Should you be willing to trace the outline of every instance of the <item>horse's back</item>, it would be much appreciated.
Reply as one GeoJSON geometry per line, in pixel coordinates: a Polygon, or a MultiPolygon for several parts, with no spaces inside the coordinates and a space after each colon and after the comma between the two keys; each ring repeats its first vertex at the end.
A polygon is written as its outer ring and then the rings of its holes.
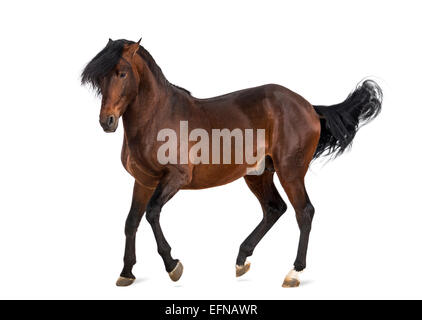
{"type": "Polygon", "coordinates": [[[256,111],[262,114],[266,112],[277,113],[281,112],[283,108],[289,108],[293,107],[298,109],[292,111],[303,113],[317,114],[310,103],[300,95],[287,88],[277,84],[267,84],[261,86],[245,89],[214,97],[205,99],[196,99],[197,105],[209,113],[224,113],[222,114],[239,111],[244,113],[247,115],[256,115],[256,111]]]}
{"type": "Polygon", "coordinates": [[[246,129],[265,129],[272,133],[275,130],[281,130],[281,127],[296,125],[300,126],[302,130],[319,131],[319,117],[313,107],[308,101],[298,94],[280,85],[274,84],[268,84],[260,86],[233,92],[228,94],[207,99],[199,99],[197,104],[213,128],[226,128],[231,129],[235,128],[246,129]]]}

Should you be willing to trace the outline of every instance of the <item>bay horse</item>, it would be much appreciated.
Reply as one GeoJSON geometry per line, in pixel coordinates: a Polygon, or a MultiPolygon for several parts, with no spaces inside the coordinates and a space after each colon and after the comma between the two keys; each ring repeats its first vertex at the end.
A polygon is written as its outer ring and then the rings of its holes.
{"type": "Polygon", "coordinates": [[[240,246],[235,267],[237,278],[243,275],[251,268],[247,259],[260,241],[287,209],[286,203],[279,194],[273,182],[275,172],[295,212],[300,234],[297,256],[293,268],[287,275],[282,287],[295,287],[299,285],[299,273],[305,269],[308,243],[314,211],[304,183],[305,175],[312,160],[324,155],[336,156],[347,150],[360,126],[375,118],[381,110],[382,90],[373,80],[365,80],[341,103],[331,106],[314,106],[299,95],[280,85],[272,84],[246,89],[207,99],[194,98],[187,90],[170,83],[147,50],[138,42],[109,39],[108,44],[86,66],[81,75],[81,84],[90,84],[102,98],[100,116],[100,123],[105,132],[115,132],[121,116],[124,128],[124,135],[121,159],[123,166],[134,179],[133,198],[125,226],[126,238],[123,269],[117,281],[117,286],[130,286],[135,279],[132,269],[136,262],[135,247],[135,238],[138,227],[145,212],[147,220],[151,226],[156,240],[158,251],[164,262],[165,268],[173,282],[179,280],[183,272],[183,264],[171,256],[171,247],[165,238],[160,225],[160,213],[164,205],[181,189],[201,189],[223,185],[243,177],[248,187],[257,198],[263,210],[263,219],[240,246]],[[170,128],[179,133],[179,121],[189,121],[190,126],[210,132],[214,129],[265,129],[265,170],[259,175],[246,175],[249,164],[241,163],[221,164],[199,163],[162,164],[157,158],[157,151],[163,142],[157,141],[157,135],[162,128],[170,128]]]}

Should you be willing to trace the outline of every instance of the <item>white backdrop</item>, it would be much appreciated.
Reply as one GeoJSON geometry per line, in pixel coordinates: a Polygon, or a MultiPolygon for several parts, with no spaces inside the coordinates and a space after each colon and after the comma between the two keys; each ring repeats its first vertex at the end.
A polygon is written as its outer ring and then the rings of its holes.
{"type": "MultiPolygon", "coordinates": [[[[422,110],[420,101],[422,45],[420,39],[422,5],[417,1],[342,1],[240,2],[214,1],[85,1],[64,3],[55,1],[24,1],[2,2],[0,6],[1,87],[0,230],[0,298],[115,298],[144,299],[225,298],[242,299],[341,298],[422,298],[420,287],[422,283],[420,185],[420,135],[422,110]],[[362,78],[371,76],[383,87],[385,96],[382,114],[357,134],[352,151],[333,161],[313,164],[307,175],[307,189],[316,210],[310,242],[307,267],[299,289],[283,289],[280,284],[294,262],[299,234],[292,206],[260,243],[251,259],[251,272],[236,280],[234,267],[239,245],[261,219],[260,205],[242,180],[214,189],[180,192],[164,207],[161,222],[175,257],[183,262],[186,271],[179,283],[173,283],[167,276],[150,227],[144,219],[140,225],[137,242],[138,264],[133,268],[138,281],[129,288],[117,288],[114,284],[123,266],[124,224],[130,205],[133,181],[120,164],[122,125],[115,134],[105,134],[98,123],[100,100],[80,84],[80,73],[87,62],[106,45],[108,38],[138,40],[139,36],[170,81],[191,90],[194,96],[204,98],[266,83],[279,83],[297,92],[314,104],[333,104],[342,101],[362,78]]],[[[286,198],[277,180],[278,191],[286,198]]]]}

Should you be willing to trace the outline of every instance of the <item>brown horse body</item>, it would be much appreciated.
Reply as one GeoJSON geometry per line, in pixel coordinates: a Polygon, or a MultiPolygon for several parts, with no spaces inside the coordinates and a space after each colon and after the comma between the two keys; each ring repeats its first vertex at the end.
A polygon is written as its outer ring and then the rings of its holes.
{"type": "MultiPolygon", "coordinates": [[[[196,99],[183,90],[177,89],[171,92],[172,98],[162,97],[165,102],[159,101],[153,108],[157,111],[154,117],[148,118],[148,125],[141,125],[148,113],[143,110],[141,101],[135,103],[130,106],[133,110],[127,110],[123,116],[123,122],[125,130],[125,138],[122,153],[122,162],[127,171],[141,184],[148,188],[155,189],[167,167],[160,164],[156,157],[158,149],[162,143],[156,140],[151,140],[151,136],[156,138],[161,128],[172,128],[177,132],[180,121],[188,120],[190,127],[205,129],[211,137],[212,129],[227,129],[231,131],[235,129],[265,129],[266,135],[265,155],[273,159],[275,166],[281,170],[282,162],[290,161],[295,170],[286,170],[284,178],[288,179],[293,174],[305,175],[307,168],[314,154],[318,143],[320,131],[320,120],[312,105],[300,96],[287,89],[277,85],[267,85],[244,90],[222,96],[208,99],[196,99]],[[287,155],[290,160],[282,159],[282,155],[287,155]],[[178,103],[175,107],[173,103],[175,96],[178,103]],[[175,112],[174,109],[182,110],[181,114],[175,112]],[[137,123],[133,123],[131,119],[138,119],[137,123]],[[132,130],[128,128],[136,128],[139,130],[132,130]],[[132,134],[128,135],[128,129],[132,134]]],[[[206,164],[186,165],[185,171],[189,178],[185,185],[180,189],[200,189],[218,186],[229,183],[246,175],[247,163],[241,164],[206,164]]],[[[179,144],[176,150],[180,150],[179,144]]]]}
{"type": "MultiPolygon", "coordinates": [[[[372,119],[380,110],[380,90],[372,84],[366,83],[353,94],[344,103],[332,108],[315,107],[297,94],[281,86],[272,84],[239,91],[208,99],[197,99],[185,90],[169,83],[147,51],[137,43],[124,40],[111,41],[86,67],[83,74],[83,82],[91,82],[102,95],[100,122],[106,132],[115,132],[120,116],[124,126],[124,139],[122,151],[122,163],[135,180],[132,204],[125,226],[126,242],[123,271],[117,285],[129,285],[135,280],[132,269],[135,262],[135,234],[144,213],[152,227],[157,243],[158,251],[172,280],[177,281],[183,273],[182,264],[171,256],[171,249],[164,236],[159,223],[161,208],[179,189],[199,189],[224,185],[244,176],[248,186],[258,199],[263,209],[264,219],[241,245],[236,263],[236,275],[240,276],[248,271],[250,265],[246,260],[261,239],[287,209],[273,182],[273,175],[276,173],[295,211],[300,231],[299,248],[293,271],[285,278],[284,286],[296,286],[300,283],[296,274],[305,268],[307,246],[314,210],[305,189],[304,178],[311,160],[322,152],[341,152],[350,144],[358,127],[359,121],[372,119]],[[194,163],[161,164],[157,157],[158,151],[163,142],[156,139],[161,129],[170,128],[181,136],[179,123],[187,120],[190,129],[201,128],[211,136],[214,129],[265,129],[265,160],[265,171],[259,175],[247,175],[247,170],[252,165],[245,163],[216,164],[212,163],[194,163]],[[321,121],[320,115],[327,119],[321,121]]],[[[188,141],[188,150],[194,145],[196,141],[188,141]]],[[[182,150],[181,138],[177,144],[177,150],[182,150]]],[[[232,155],[237,151],[232,147],[232,155]]]]}

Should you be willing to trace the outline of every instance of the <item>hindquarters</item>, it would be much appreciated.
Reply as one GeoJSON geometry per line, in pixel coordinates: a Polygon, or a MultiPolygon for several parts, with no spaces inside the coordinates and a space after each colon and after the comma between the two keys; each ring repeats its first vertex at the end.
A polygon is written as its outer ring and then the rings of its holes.
{"type": "Polygon", "coordinates": [[[306,172],[316,150],[320,136],[321,129],[320,122],[320,118],[311,104],[301,96],[281,86],[272,86],[272,108],[274,113],[273,128],[271,138],[270,154],[272,158],[279,177],[288,180],[292,180],[296,178],[304,178],[306,172]]]}

